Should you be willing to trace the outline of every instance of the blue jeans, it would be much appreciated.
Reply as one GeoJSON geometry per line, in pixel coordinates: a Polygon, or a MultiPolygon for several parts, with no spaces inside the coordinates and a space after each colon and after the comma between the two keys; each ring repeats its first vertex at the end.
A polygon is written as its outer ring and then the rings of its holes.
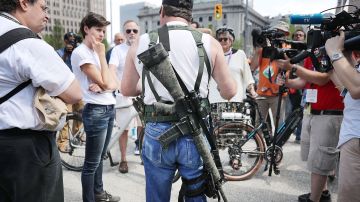
{"type": "Polygon", "coordinates": [[[86,104],[83,111],[83,119],[84,129],[86,133],[86,138],[85,159],[84,166],[82,172],[81,178],[83,191],[83,201],[95,202],[94,194],[98,194],[103,192],[102,171],[103,173],[103,158],[106,153],[107,148],[109,141],[111,137],[115,114],[115,110],[114,105],[106,105],[86,104]]]}
{"type": "MultiPolygon", "coordinates": [[[[166,202],[170,201],[170,198],[172,182],[176,169],[178,169],[182,177],[189,180],[199,177],[203,172],[203,162],[190,135],[181,136],[176,140],[169,144],[167,148],[163,148],[158,141],[158,137],[167,129],[172,126],[170,123],[146,123],[142,155],[144,164],[146,183],[146,202],[166,202]]],[[[185,202],[199,202],[206,201],[206,196],[203,194],[195,197],[186,197],[185,202]]],[[[191,190],[196,189],[202,185],[204,181],[200,181],[199,183],[189,186],[191,190]]]]}

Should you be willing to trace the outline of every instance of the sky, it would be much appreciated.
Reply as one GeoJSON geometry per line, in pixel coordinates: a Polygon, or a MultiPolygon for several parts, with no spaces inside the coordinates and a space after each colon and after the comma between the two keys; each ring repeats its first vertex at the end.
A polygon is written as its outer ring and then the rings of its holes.
{"type": "MultiPolygon", "coordinates": [[[[280,15],[291,14],[309,14],[318,13],[326,9],[332,8],[336,6],[337,0],[253,0],[253,8],[260,14],[264,16],[268,16],[272,17],[280,15]]],[[[107,37],[109,40],[109,42],[112,42],[114,32],[115,33],[120,32],[120,20],[114,16],[120,16],[119,12],[120,12],[119,6],[127,4],[136,3],[145,1],[160,7],[162,0],[111,0],[107,2],[107,8],[110,9],[110,1],[112,5],[111,11],[113,18],[110,17],[110,12],[107,12],[107,19],[112,19],[112,22],[107,31],[107,37]]],[[[216,2],[221,2],[220,0],[216,2]]]]}
{"type": "MultiPolygon", "coordinates": [[[[336,6],[337,0],[253,0],[254,8],[257,12],[264,16],[268,16],[272,17],[280,14],[284,15],[285,14],[309,14],[318,13],[322,11],[336,6]]],[[[121,5],[145,1],[160,6],[162,1],[160,0],[119,0],[121,5]]]]}

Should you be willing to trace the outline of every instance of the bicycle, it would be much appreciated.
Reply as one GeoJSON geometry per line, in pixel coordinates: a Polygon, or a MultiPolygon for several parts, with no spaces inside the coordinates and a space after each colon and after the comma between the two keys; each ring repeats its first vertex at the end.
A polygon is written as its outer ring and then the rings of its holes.
{"type": "MultiPolygon", "coordinates": [[[[60,152],[61,161],[63,166],[68,169],[74,171],[81,171],[83,167],[85,155],[86,135],[82,124],[78,131],[74,132],[72,127],[68,127],[69,145],[69,152],[63,153],[65,152],[60,152]]],[[[111,167],[117,166],[120,162],[115,162],[113,159],[110,151],[117,142],[120,136],[125,130],[130,122],[138,113],[130,104],[125,106],[118,107],[115,109],[127,109],[131,107],[130,113],[126,114],[127,119],[124,122],[118,123],[115,120],[112,133],[111,138],[108,145],[105,159],[109,159],[111,167]]],[[[82,123],[82,118],[80,113],[73,112],[67,114],[66,123],[67,121],[68,126],[71,126],[73,121],[81,121],[82,123]]],[[[60,132],[57,132],[57,136],[58,136],[60,132]]]]}
{"type": "MultiPolygon", "coordinates": [[[[267,170],[268,164],[271,160],[273,148],[273,143],[274,139],[268,129],[268,123],[265,122],[259,111],[258,106],[254,99],[248,98],[243,101],[249,104],[255,111],[259,117],[259,124],[255,127],[253,127],[250,121],[245,119],[234,120],[230,121],[226,120],[221,120],[217,122],[213,133],[215,136],[217,146],[219,150],[221,162],[222,163],[225,179],[231,181],[239,181],[251,178],[258,170],[262,164],[264,159],[266,160],[265,170],[267,170]],[[259,134],[260,129],[262,131],[263,137],[259,134]]],[[[283,157],[282,147],[289,138],[296,127],[302,116],[302,109],[297,109],[292,112],[278,128],[275,144],[275,164],[278,165],[281,161],[283,157]]],[[[279,169],[275,170],[275,174],[279,174],[279,169]]]]}

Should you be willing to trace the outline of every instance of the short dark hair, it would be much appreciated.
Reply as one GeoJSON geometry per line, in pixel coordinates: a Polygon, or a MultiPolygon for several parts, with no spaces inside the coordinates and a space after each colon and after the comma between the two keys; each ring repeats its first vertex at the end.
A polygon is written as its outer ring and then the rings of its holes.
{"type": "Polygon", "coordinates": [[[200,24],[196,21],[192,21],[191,24],[195,24],[196,26],[196,28],[200,28],[200,24]]]}
{"type": "MultiPolygon", "coordinates": [[[[8,13],[14,11],[20,3],[19,0],[0,0],[0,12],[6,12],[8,13]]],[[[32,4],[36,3],[38,1],[36,0],[28,0],[29,3],[32,4]]]]}
{"type": "Polygon", "coordinates": [[[105,19],[106,18],[100,15],[92,12],[89,12],[82,20],[80,26],[80,31],[83,37],[85,37],[86,34],[84,29],[86,25],[88,28],[95,27],[101,27],[106,26],[110,24],[110,22],[105,19]]]}
{"type": "Polygon", "coordinates": [[[192,18],[192,11],[184,8],[180,8],[164,4],[162,5],[163,9],[163,14],[167,16],[179,17],[183,18],[189,22],[191,22],[192,18]]]}

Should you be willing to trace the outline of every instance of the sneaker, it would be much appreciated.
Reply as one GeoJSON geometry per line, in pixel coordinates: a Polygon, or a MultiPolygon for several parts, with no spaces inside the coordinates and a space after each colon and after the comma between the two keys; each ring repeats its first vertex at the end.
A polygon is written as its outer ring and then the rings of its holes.
{"type": "Polygon", "coordinates": [[[295,139],[294,143],[296,144],[300,144],[301,142],[301,140],[297,139],[295,139]]]}
{"type": "Polygon", "coordinates": [[[105,190],[103,193],[99,194],[95,194],[95,202],[116,202],[120,201],[120,197],[118,196],[113,196],[107,192],[105,190]]]}
{"type": "MultiPolygon", "coordinates": [[[[323,191],[319,202],[331,202],[331,195],[329,191],[328,190],[324,190],[326,191],[323,191]]],[[[301,202],[311,202],[310,197],[311,193],[307,193],[307,194],[300,195],[298,198],[298,201],[301,202]]]]}
{"type": "Polygon", "coordinates": [[[134,155],[140,155],[140,153],[138,145],[137,144],[134,150],[134,155]]]}

